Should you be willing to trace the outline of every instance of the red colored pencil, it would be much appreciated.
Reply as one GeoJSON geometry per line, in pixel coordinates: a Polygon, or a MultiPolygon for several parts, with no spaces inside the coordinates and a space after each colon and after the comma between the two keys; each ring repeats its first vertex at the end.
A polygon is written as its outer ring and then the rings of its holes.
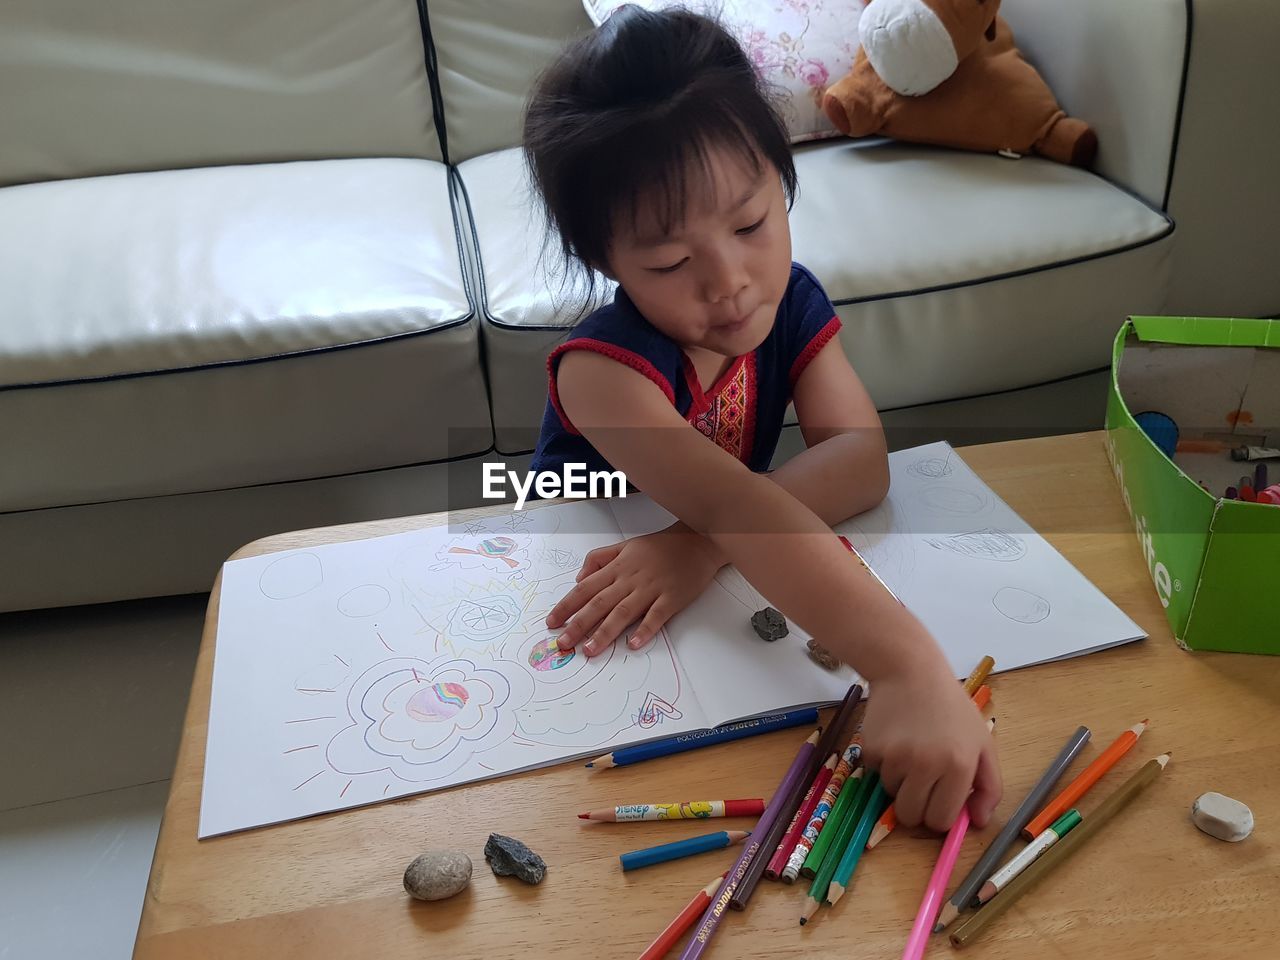
{"type": "Polygon", "coordinates": [[[681,912],[640,955],[639,960],[659,960],[666,955],[680,938],[702,915],[726,875],[721,875],[701,889],[681,912]]]}
{"type": "Polygon", "coordinates": [[[785,868],[787,861],[806,825],[807,826],[823,792],[832,777],[839,755],[833,752],[824,765],[820,768],[788,830],[779,844],[766,868],[764,876],[775,881],[785,868]]]}

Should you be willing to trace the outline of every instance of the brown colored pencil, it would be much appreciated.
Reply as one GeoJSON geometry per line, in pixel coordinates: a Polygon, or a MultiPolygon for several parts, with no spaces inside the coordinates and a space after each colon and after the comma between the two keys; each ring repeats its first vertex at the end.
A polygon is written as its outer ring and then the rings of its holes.
{"type": "Polygon", "coordinates": [[[1094,811],[1053,847],[1016,877],[980,910],[957,927],[950,935],[950,942],[957,947],[963,947],[977,938],[1030,888],[1085,843],[1130,802],[1160,774],[1170,759],[1170,754],[1166,753],[1147,762],[1094,811]]]}

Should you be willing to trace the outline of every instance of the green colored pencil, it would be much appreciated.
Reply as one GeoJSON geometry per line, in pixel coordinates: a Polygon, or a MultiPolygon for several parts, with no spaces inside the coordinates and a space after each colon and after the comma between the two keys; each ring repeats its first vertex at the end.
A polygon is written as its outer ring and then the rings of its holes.
{"type": "Polygon", "coordinates": [[[800,875],[808,879],[813,878],[820,866],[827,850],[833,841],[851,806],[856,799],[856,795],[865,780],[865,768],[859,767],[849,775],[828,816],[825,825],[815,840],[800,870],[800,875]]]}
{"type": "Polygon", "coordinates": [[[858,786],[857,793],[834,837],[816,873],[809,893],[802,908],[800,924],[805,925],[826,897],[828,888],[836,869],[851,838],[860,821],[860,817],[873,788],[879,784],[879,774],[873,771],[863,777],[858,786]]]}
{"type": "Polygon", "coordinates": [[[843,853],[827,891],[826,902],[833,906],[838,902],[849,885],[853,874],[866,848],[867,839],[883,811],[885,804],[885,793],[883,785],[877,776],[874,787],[863,810],[847,847],[843,853]]]}

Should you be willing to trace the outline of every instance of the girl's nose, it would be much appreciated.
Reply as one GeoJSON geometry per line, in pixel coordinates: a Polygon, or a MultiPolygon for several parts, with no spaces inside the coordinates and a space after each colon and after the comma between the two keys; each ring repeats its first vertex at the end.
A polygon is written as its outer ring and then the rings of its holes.
{"type": "Polygon", "coordinates": [[[749,278],[743,263],[737,258],[721,255],[708,264],[708,271],[704,279],[706,299],[714,304],[734,299],[746,287],[749,278]]]}

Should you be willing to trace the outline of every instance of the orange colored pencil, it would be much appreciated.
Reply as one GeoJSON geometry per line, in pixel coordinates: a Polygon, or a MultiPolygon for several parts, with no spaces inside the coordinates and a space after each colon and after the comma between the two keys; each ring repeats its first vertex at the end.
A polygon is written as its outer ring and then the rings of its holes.
{"type": "Polygon", "coordinates": [[[701,889],[681,912],[640,955],[639,960],[659,960],[667,955],[678,940],[702,915],[718,889],[726,874],[721,875],[701,889]]]}
{"type": "MultiPolygon", "coordinates": [[[[887,837],[897,826],[895,804],[890,804],[873,829],[867,843],[867,849],[872,849],[887,837]]],[[[972,695],[972,701],[980,712],[990,703],[991,692],[990,687],[984,684],[976,689],[972,695]]],[[[992,658],[986,657],[978,669],[982,669],[983,665],[992,658]]]]}
{"type": "Polygon", "coordinates": [[[1148,720],[1144,720],[1125,731],[1114,741],[1049,803],[1021,832],[1026,839],[1033,839],[1045,830],[1070,808],[1090,789],[1135,745],[1147,726],[1148,720]]]}

